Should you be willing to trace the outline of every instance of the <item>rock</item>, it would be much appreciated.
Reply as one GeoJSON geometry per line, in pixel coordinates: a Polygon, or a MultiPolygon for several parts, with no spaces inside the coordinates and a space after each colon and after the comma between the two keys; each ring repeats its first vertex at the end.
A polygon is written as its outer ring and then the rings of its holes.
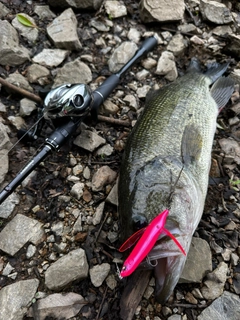
{"type": "Polygon", "coordinates": [[[33,62],[37,63],[44,66],[51,67],[49,68],[55,67],[62,63],[67,56],[68,56],[70,52],[69,50],[57,49],[43,49],[42,51],[32,58],[33,62]]]}
{"type": "Polygon", "coordinates": [[[178,74],[176,66],[175,59],[173,53],[167,51],[163,51],[158,61],[157,68],[155,72],[156,74],[160,75],[164,75],[167,80],[172,81],[176,80],[178,74]]]}
{"type": "Polygon", "coordinates": [[[115,104],[109,99],[108,98],[105,102],[104,100],[103,106],[101,108],[101,112],[106,115],[115,114],[119,111],[119,107],[115,104]]]}
{"type": "Polygon", "coordinates": [[[108,156],[112,155],[112,154],[114,150],[114,149],[111,145],[107,144],[101,147],[97,150],[96,155],[103,156],[101,157],[108,156]]]}
{"type": "MultiPolygon", "coordinates": [[[[0,206],[0,218],[2,218],[6,219],[10,216],[13,211],[15,207],[19,202],[19,197],[16,193],[12,193],[0,206]]],[[[2,164],[1,169],[4,167],[2,164]]],[[[1,151],[0,153],[0,158],[1,156],[1,151]]],[[[0,172],[0,177],[1,175],[1,170],[0,172]]]]}
{"type": "Polygon", "coordinates": [[[0,1],[0,19],[3,19],[8,13],[9,15],[10,10],[2,3],[0,1]]]}
{"type": "Polygon", "coordinates": [[[25,98],[21,100],[20,101],[20,107],[19,112],[20,116],[27,116],[31,114],[37,107],[35,102],[26,98],[25,98]]]}
{"type": "Polygon", "coordinates": [[[72,83],[79,83],[86,84],[92,81],[92,74],[90,69],[86,64],[82,62],[78,59],[77,59],[73,61],[65,64],[58,72],[56,78],[55,78],[53,87],[56,87],[63,84],[72,83]],[[71,74],[71,77],[68,76],[71,74]]]}
{"type": "Polygon", "coordinates": [[[227,48],[228,51],[233,54],[237,56],[239,56],[240,54],[240,35],[231,34],[228,36],[229,44],[227,48]]]}
{"type": "Polygon", "coordinates": [[[175,314],[171,316],[167,319],[170,320],[181,320],[181,318],[182,320],[181,315],[175,314]]]}
{"type": "Polygon", "coordinates": [[[95,191],[101,191],[105,185],[112,183],[115,179],[117,175],[117,173],[110,168],[110,167],[106,165],[101,167],[94,173],[94,174],[92,178],[92,190],[95,191]]]}
{"type": "Polygon", "coordinates": [[[207,279],[204,283],[202,289],[201,287],[201,292],[204,298],[213,300],[219,297],[223,292],[227,276],[228,266],[225,262],[220,262],[217,268],[212,272],[207,275],[207,279]]]}
{"type": "Polygon", "coordinates": [[[129,40],[135,42],[137,45],[139,42],[141,37],[141,33],[135,28],[130,28],[129,32],[128,32],[127,36],[129,40]]]}
{"type": "Polygon", "coordinates": [[[19,116],[9,116],[8,119],[15,128],[19,130],[26,126],[25,122],[23,118],[19,116]]]}
{"type": "Polygon", "coordinates": [[[48,0],[48,2],[51,6],[56,7],[64,7],[62,8],[68,7],[72,7],[80,9],[93,9],[98,10],[101,5],[103,1],[104,0],[63,0],[59,1],[55,0],[48,0]]]}
{"type": "Polygon", "coordinates": [[[233,33],[233,32],[230,26],[228,25],[221,25],[223,26],[219,26],[213,29],[212,32],[214,35],[221,36],[225,36],[233,33]]]}
{"type": "Polygon", "coordinates": [[[76,280],[81,280],[86,278],[88,274],[88,265],[85,252],[83,249],[79,248],[79,249],[74,250],[60,258],[49,267],[45,273],[45,285],[51,290],[58,290],[64,287],[72,282],[76,280]]]}
{"type": "Polygon", "coordinates": [[[138,103],[134,95],[128,94],[130,95],[126,95],[123,99],[123,101],[127,103],[130,108],[131,109],[135,111],[136,111],[140,108],[139,107],[138,103]]]}
{"type": "Polygon", "coordinates": [[[239,309],[240,300],[239,296],[236,295],[232,293],[225,291],[222,295],[222,296],[217,299],[209,306],[198,316],[197,320],[211,320],[215,319],[222,320],[230,319],[232,320],[236,320],[240,319],[240,307],[239,309]]]}
{"type": "Polygon", "coordinates": [[[45,85],[44,84],[46,80],[49,76],[50,75],[50,71],[45,67],[37,64],[32,64],[32,65],[28,67],[27,72],[27,78],[30,83],[37,83],[41,85],[41,84],[45,85]]]}
{"type": "Polygon", "coordinates": [[[44,235],[43,224],[34,219],[25,216],[21,214],[17,214],[5,227],[0,233],[0,249],[8,254],[13,255],[19,250],[28,242],[30,242],[36,245],[43,239],[44,235]]]}
{"type": "Polygon", "coordinates": [[[134,55],[138,49],[137,45],[133,42],[128,41],[124,41],[120,46],[115,49],[108,62],[108,66],[110,71],[113,73],[114,73],[120,70],[134,55]]]}
{"type": "Polygon", "coordinates": [[[173,36],[169,43],[167,47],[167,50],[171,52],[176,56],[182,54],[187,46],[186,42],[182,34],[177,34],[173,36]]]}
{"type": "Polygon", "coordinates": [[[139,88],[138,88],[136,93],[137,93],[138,98],[145,98],[147,94],[151,88],[151,86],[147,85],[145,85],[143,86],[139,88]]]}
{"type": "Polygon", "coordinates": [[[24,89],[28,91],[33,92],[33,88],[30,85],[26,78],[20,74],[16,72],[15,73],[11,73],[5,80],[12,84],[16,86],[24,89]]]}
{"type": "Polygon", "coordinates": [[[200,10],[202,15],[204,19],[217,24],[225,24],[229,23],[233,21],[230,10],[222,3],[215,1],[204,0],[200,0],[200,10]]]}
{"type": "Polygon", "coordinates": [[[106,0],[104,5],[105,7],[105,9],[110,18],[116,18],[127,15],[127,9],[125,5],[119,1],[110,0],[106,0]]]}
{"type": "Polygon", "coordinates": [[[1,161],[0,172],[0,182],[1,184],[4,180],[6,173],[7,175],[8,169],[8,152],[12,145],[12,142],[11,144],[7,131],[8,133],[8,127],[6,126],[1,122],[0,123],[0,157],[1,161]]]}
{"type": "Polygon", "coordinates": [[[184,33],[200,34],[202,33],[201,29],[197,28],[194,24],[188,23],[190,24],[183,24],[179,26],[178,25],[178,30],[184,33]]]}
{"type": "Polygon", "coordinates": [[[193,237],[189,252],[187,258],[184,269],[180,278],[179,282],[182,283],[201,283],[201,282],[203,278],[208,272],[212,271],[212,261],[211,250],[207,242],[201,238],[197,238],[193,237]]]}
{"type": "Polygon", "coordinates": [[[31,279],[27,280],[19,281],[10,285],[6,286],[0,290],[0,319],[5,320],[5,319],[12,320],[22,320],[24,316],[27,312],[27,310],[34,297],[37,290],[39,284],[39,280],[35,279],[31,279]]]}
{"type": "Polygon", "coordinates": [[[105,204],[105,202],[102,202],[96,209],[94,214],[92,222],[93,222],[93,225],[96,225],[100,223],[102,218],[103,213],[105,204]]]}
{"type": "Polygon", "coordinates": [[[112,274],[110,274],[106,279],[106,283],[108,287],[112,290],[113,290],[117,287],[118,283],[114,275],[112,274]]]}
{"type": "Polygon", "coordinates": [[[1,29],[0,38],[0,63],[1,65],[5,65],[16,66],[21,64],[30,59],[28,50],[22,46],[19,45],[19,40],[17,32],[8,21],[4,20],[0,20],[0,31],[1,29]]]}
{"type": "Polygon", "coordinates": [[[146,69],[148,70],[151,69],[157,65],[157,61],[154,59],[150,57],[147,58],[142,61],[142,66],[146,69]]]}
{"type": "MultiPolygon", "coordinates": [[[[39,31],[37,28],[28,27],[19,22],[18,18],[16,17],[12,20],[12,24],[15,29],[19,32],[21,36],[25,38],[30,42],[34,42],[36,41],[38,37],[39,31]]],[[[28,15],[24,13],[19,13],[26,18],[32,23],[35,25],[36,25],[35,20],[31,17],[28,15]]]]}
{"type": "Polygon", "coordinates": [[[53,13],[50,9],[48,5],[36,5],[34,9],[34,13],[36,13],[39,17],[42,20],[55,18],[56,17],[55,13],[53,13]]]}
{"type": "Polygon", "coordinates": [[[141,20],[146,23],[151,22],[157,21],[161,22],[178,21],[183,19],[183,17],[185,9],[185,5],[184,0],[172,0],[171,2],[163,0],[141,0],[139,7],[141,20]]]}
{"type": "Polygon", "coordinates": [[[82,47],[78,37],[77,30],[77,20],[73,11],[71,8],[69,8],[56,18],[53,21],[47,28],[47,33],[49,37],[54,44],[57,48],[72,50],[76,50],[79,51],[82,47]]]}
{"type": "MultiPolygon", "coordinates": [[[[0,112],[1,112],[5,113],[7,110],[6,106],[0,101],[0,112]]],[[[1,86],[0,88],[1,90],[1,86]]]]}
{"type": "Polygon", "coordinates": [[[240,293],[240,273],[235,273],[234,275],[233,282],[233,286],[235,293],[239,295],[240,293]]]}
{"type": "Polygon", "coordinates": [[[85,187],[84,183],[78,182],[75,184],[74,184],[70,192],[72,196],[79,200],[82,197],[83,193],[84,185],[85,187]]]}
{"type": "Polygon", "coordinates": [[[223,138],[219,140],[218,141],[219,145],[220,145],[222,150],[223,150],[227,157],[228,156],[232,156],[234,161],[238,164],[240,164],[240,148],[239,143],[232,138],[223,138]]]}
{"type": "Polygon", "coordinates": [[[106,199],[106,202],[110,203],[116,206],[118,206],[118,178],[115,184],[112,188],[106,199]]]}
{"type": "Polygon", "coordinates": [[[35,246],[31,244],[30,244],[27,249],[26,256],[27,260],[28,259],[32,258],[35,254],[37,250],[36,246],[35,246]]]}
{"type": "Polygon", "coordinates": [[[71,292],[67,293],[55,293],[48,296],[42,299],[39,299],[30,310],[27,317],[34,317],[34,319],[43,320],[47,318],[64,319],[68,319],[76,316],[82,308],[86,303],[85,299],[81,295],[71,292]]]}
{"type": "Polygon", "coordinates": [[[73,143],[78,146],[82,148],[91,152],[93,151],[101,145],[106,143],[106,140],[101,137],[97,134],[89,130],[82,130],[81,134],[78,136],[76,138],[73,143]]]}
{"type": "Polygon", "coordinates": [[[95,287],[99,287],[101,286],[103,282],[106,278],[107,277],[110,270],[110,265],[107,263],[103,263],[100,265],[96,265],[92,268],[89,270],[90,276],[91,281],[92,283],[95,287]]]}
{"type": "Polygon", "coordinates": [[[108,32],[110,29],[111,28],[99,20],[94,19],[90,19],[92,20],[89,23],[89,25],[93,27],[97,30],[103,32],[108,32]]]}

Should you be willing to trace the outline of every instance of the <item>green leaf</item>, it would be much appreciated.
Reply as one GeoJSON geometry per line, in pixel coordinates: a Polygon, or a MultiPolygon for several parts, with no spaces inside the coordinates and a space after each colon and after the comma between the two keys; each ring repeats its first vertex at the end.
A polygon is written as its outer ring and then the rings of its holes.
{"type": "Polygon", "coordinates": [[[19,22],[23,25],[29,27],[36,28],[38,27],[34,24],[27,18],[21,14],[17,14],[17,18],[19,22]]]}
{"type": "Polygon", "coordinates": [[[240,180],[235,180],[237,181],[230,180],[230,184],[232,185],[236,185],[240,184],[240,180]]]}

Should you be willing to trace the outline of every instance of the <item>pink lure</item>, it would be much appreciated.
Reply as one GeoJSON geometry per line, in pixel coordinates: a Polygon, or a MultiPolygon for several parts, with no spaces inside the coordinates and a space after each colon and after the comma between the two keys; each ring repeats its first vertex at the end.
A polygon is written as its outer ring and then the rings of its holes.
{"type": "MultiPolygon", "coordinates": [[[[163,232],[169,236],[177,245],[184,255],[186,254],[183,248],[176,238],[167,230],[164,228],[168,214],[169,214],[169,210],[165,210],[150,222],[151,223],[143,230],[144,232],[129,256],[125,261],[122,269],[120,273],[121,278],[128,276],[134,271],[151,250],[155,244],[160,234],[163,232]]],[[[128,239],[120,249],[124,246],[125,247],[128,242],[128,239]]],[[[128,238],[132,240],[132,237],[128,238]]]]}

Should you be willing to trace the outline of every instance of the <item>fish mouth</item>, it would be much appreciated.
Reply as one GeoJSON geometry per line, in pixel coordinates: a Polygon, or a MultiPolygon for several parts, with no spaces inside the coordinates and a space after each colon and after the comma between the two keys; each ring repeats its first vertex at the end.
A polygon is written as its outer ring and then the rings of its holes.
{"type": "MultiPolygon", "coordinates": [[[[172,293],[174,289],[178,282],[183,270],[186,260],[187,256],[183,255],[179,249],[169,238],[163,237],[156,244],[149,254],[145,262],[143,263],[145,268],[154,268],[155,278],[156,283],[155,286],[155,297],[156,301],[162,304],[166,302],[172,293]]],[[[173,233],[185,250],[186,253],[188,253],[192,237],[193,236],[187,235],[181,235],[173,233]]]]}

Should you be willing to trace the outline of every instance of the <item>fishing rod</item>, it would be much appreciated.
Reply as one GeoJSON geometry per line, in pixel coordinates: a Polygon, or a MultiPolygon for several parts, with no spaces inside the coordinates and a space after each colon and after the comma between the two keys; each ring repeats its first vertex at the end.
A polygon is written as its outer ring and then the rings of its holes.
{"type": "MultiPolygon", "coordinates": [[[[129,68],[157,45],[157,38],[153,36],[146,39],[133,57],[116,73],[107,78],[96,90],[92,92],[89,86],[85,84],[65,84],[51,90],[47,95],[44,101],[43,113],[47,118],[55,120],[61,119],[62,124],[58,126],[45,141],[45,143],[41,151],[28,162],[27,164],[17,175],[0,193],[0,205],[11,194],[32,171],[53,151],[58,151],[67,141],[77,129],[85,117],[90,113],[93,117],[97,115],[97,111],[102,104],[117,86],[120,82],[120,78],[124,75],[129,68]]],[[[32,136],[37,132],[34,129],[32,136]]]]}

